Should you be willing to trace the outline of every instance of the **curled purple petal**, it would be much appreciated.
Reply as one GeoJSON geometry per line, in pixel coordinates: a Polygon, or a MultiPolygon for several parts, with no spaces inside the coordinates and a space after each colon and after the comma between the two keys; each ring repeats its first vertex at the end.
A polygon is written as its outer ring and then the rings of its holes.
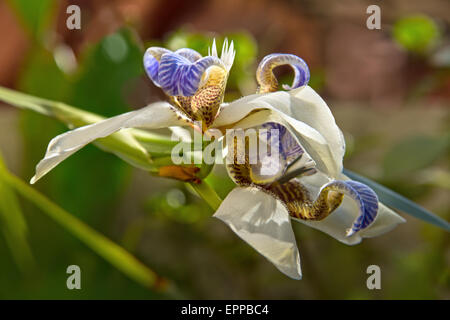
{"type": "Polygon", "coordinates": [[[160,61],[163,54],[170,53],[172,52],[167,49],[159,47],[151,47],[146,50],[143,60],[145,70],[147,74],[154,84],[158,87],[160,87],[159,78],[158,76],[159,72],[160,61]]]}
{"type": "Polygon", "coordinates": [[[216,57],[209,56],[200,59],[194,62],[189,61],[188,58],[176,53],[167,53],[162,56],[159,67],[158,76],[159,83],[161,87],[168,95],[175,96],[190,96],[194,95],[198,88],[204,72],[211,66],[216,65],[225,68],[221,60],[216,57]]]}
{"type": "Polygon", "coordinates": [[[202,55],[196,51],[192,49],[188,48],[182,48],[177,50],[176,49],[175,53],[180,55],[184,57],[189,60],[189,61],[194,62],[202,58],[202,55]]]}
{"type": "Polygon", "coordinates": [[[340,192],[352,198],[357,203],[359,210],[359,215],[354,221],[351,227],[347,231],[346,237],[348,237],[363,229],[367,228],[375,219],[378,212],[378,198],[375,192],[371,188],[364,184],[353,180],[347,181],[334,181],[327,184],[322,188],[329,188],[334,191],[340,192]]]}
{"type": "Polygon", "coordinates": [[[293,82],[291,86],[283,85],[283,89],[290,90],[306,85],[309,81],[310,77],[310,72],[308,67],[305,61],[299,57],[292,54],[286,54],[274,53],[276,54],[271,54],[263,58],[259,65],[257,69],[256,77],[258,82],[261,87],[266,87],[274,89],[277,85],[277,81],[275,76],[273,73],[273,69],[278,66],[285,65],[290,65],[294,70],[294,78],[293,82]]]}

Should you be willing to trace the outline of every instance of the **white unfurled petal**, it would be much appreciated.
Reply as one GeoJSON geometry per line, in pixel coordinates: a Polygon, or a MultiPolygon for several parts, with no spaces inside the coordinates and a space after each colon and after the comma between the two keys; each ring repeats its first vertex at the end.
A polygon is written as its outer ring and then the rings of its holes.
{"type": "Polygon", "coordinates": [[[215,57],[218,57],[217,48],[215,39],[214,37],[211,51],[211,55],[215,57]]]}
{"type": "Polygon", "coordinates": [[[222,50],[220,58],[223,59],[225,55],[225,52],[228,51],[228,40],[226,37],[225,39],[222,46],[222,50]]]}
{"type": "Polygon", "coordinates": [[[243,188],[237,187],[230,192],[214,215],[214,217],[218,218],[224,222],[240,237],[248,243],[277,267],[283,273],[294,279],[301,279],[300,258],[291,224],[289,215],[282,203],[270,195],[256,188],[243,188]]]}
{"type": "Polygon", "coordinates": [[[180,119],[177,115],[171,108],[169,104],[164,102],[158,102],[141,109],[122,114],[96,123],[78,128],[64,133],[52,139],[49,144],[44,158],[40,161],[36,167],[36,173],[30,182],[34,183],[68,157],[86,145],[97,139],[105,137],[125,128],[146,128],[150,129],[165,128],[169,126],[183,125],[187,123],[180,119]]]}
{"type": "MultiPolygon", "coordinates": [[[[336,124],[333,115],[324,101],[313,89],[308,86],[304,86],[289,92],[282,91],[265,94],[258,94],[247,96],[227,105],[223,106],[213,126],[218,127],[233,124],[237,127],[241,125],[240,121],[253,110],[262,109],[267,109],[273,111],[270,115],[266,113],[266,122],[272,121],[280,123],[280,119],[289,124],[294,130],[301,144],[316,162],[319,170],[324,172],[331,176],[337,176],[342,170],[342,161],[345,150],[345,142],[342,133],[336,124]]],[[[256,122],[254,125],[261,124],[256,122]]]]}
{"type": "Polygon", "coordinates": [[[221,57],[220,57],[225,66],[228,72],[231,68],[233,64],[235,56],[236,53],[234,49],[234,44],[232,40],[229,46],[228,43],[228,39],[225,39],[222,49],[221,57]]]}
{"type": "MultiPolygon", "coordinates": [[[[346,230],[351,227],[353,222],[358,215],[358,208],[355,202],[349,197],[345,196],[341,205],[325,219],[320,221],[309,221],[293,218],[291,218],[306,225],[326,233],[338,240],[346,244],[351,245],[357,244],[361,242],[363,238],[368,238],[378,236],[391,230],[401,223],[406,222],[403,218],[381,203],[379,203],[378,213],[374,221],[366,228],[349,237],[346,236],[346,230]]],[[[331,180],[321,173],[316,173],[315,175],[301,178],[301,183],[305,185],[310,192],[312,197],[316,197],[319,190],[323,185],[331,180]]],[[[350,180],[345,175],[341,174],[337,179],[344,180],[350,180]]]]}

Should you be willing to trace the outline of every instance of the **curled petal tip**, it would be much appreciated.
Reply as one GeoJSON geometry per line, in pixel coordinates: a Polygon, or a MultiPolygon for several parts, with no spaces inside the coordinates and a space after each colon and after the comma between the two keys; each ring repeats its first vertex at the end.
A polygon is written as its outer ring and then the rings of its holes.
{"type": "Polygon", "coordinates": [[[202,58],[201,54],[194,50],[189,48],[182,48],[177,50],[176,49],[175,53],[180,55],[188,59],[189,61],[194,62],[202,58]]]}
{"type": "Polygon", "coordinates": [[[367,228],[375,219],[377,215],[378,211],[378,198],[375,192],[371,188],[366,185],[356,181],[347,181],[346,184],[352,189],[351,194],[357,194],[353,196],[354,200],[358,202],[358,205],[360,209],[359,216],[355,220],[351,228],[351,232],[349,232],[347,236],[350,236],[360,230],[367,228]]]}
{"type": "Polygon", "coordinates": [[[358,215],[350,228],[346,230],[346,237],[349,237],[361,230],[368,228],[376,218],[378,211],[378,198],[375,192],[371,188],[364,184],[352,180],[346,181],[337,180],[329,183],[322,188],[327,188],[332,191],[336,191],[350,197],[358,205],[358,215]]]}
{"type": "Polygon", "coordinates": [[[281,86],[286,90],[291,90],[305,85],[309,82],[310,76],[309,68],[304,60],[292,54],[270,54],[262,59],[257,69],[257,80],[260,87],[260,92],[262,93],[276,91],[278,88],[278,83],[273,71],[274,68],[282,65],[290,65],[293,69],[295,74],[293,82],[291,86],[285,85],[281,86]]]}
{"type": "Polygon", "coordinates": [[[31,184],[36,184],[34,183],[38,180],[36,176],[36,175],[32,177],[29,182],[31,184]]]}
{"type": "Polygon", "coordinates": [[[198,52],[192,49],[186,48],[179,49],[174,52],[164,48],[158,47],[151,47],[146,50],[143,60],[145,71],[155,85],[162,88],[167,95],[174,96],[193,96],[199,87],[208,76],[208,74],[204,75],[212,65],[219,66],[228,72],[233,62],[235,53],[233,43],[229,47],[227,40],[222,49],[222,54],[220,60],[217,53],[217,48],[215,38],[212,45],[208,50],[208,56],[203,58],[198,52]]]}
{"type": "Polygon", "coordinates": [[[158,47],[151,47],[146,50],[143,59],[144,69],[149,77],[156,86],[160,87],[158,74],[159,74],[160,61],[163,55],[172,51],[164,48],[158,47]]]}
{"type": "Polygon", "coordinates": [[[351,228],[350,228],[346,230],[346,237],[349,237],[355,234],[356,232],[351,228]]]}
{"type": "Polygon", "coordinates": [[[214,37],[211,51],[211,55],[215,57],[218,57],[216,43],[216,41],[214,37]]]}

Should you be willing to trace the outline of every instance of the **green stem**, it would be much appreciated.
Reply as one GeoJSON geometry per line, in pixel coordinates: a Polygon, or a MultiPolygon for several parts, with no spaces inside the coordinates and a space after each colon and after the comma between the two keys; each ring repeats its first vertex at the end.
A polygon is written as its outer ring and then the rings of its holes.
{"type": "Polygon", "coordinates": [[[154,272],[147,267],[128,252],[101,234],[94,230],[60,207],[18,178],[5,170],[0,170],[0,174],[7,183],[25,198],[37,206],[45,213],[92,249],[98,254],[126,275],[137,282],[147,287],[151,287],[155,289],[161,289],[161,284],[165,282],[154,272]]]}
{"type": "Polygon", "coordinates": [[[201,198],[203,198],[214,211],[218,209],[222,201],[213,188],[204,180],[202,180],[200,184],[193,183],[189,183],[201,198]]]}
{"type": "MultiPolygon", "coordinates": [[[[0,86],[0,100],[11,105],[19,108],[26,109],[54,118],[64,123],[70,127],[79,127],[98,122],[105,119],[105,118],[97,114],[76,108],[61,102],[44,99],[6,88],[0,86]]],[[[157,156],[170,154],[172,149],[178,142],[172,141],[169,136],[133,128],[126,131],[138,141],[147,150],[144,152],[141,146],[134,145],[128,140],[121,140],[120,138],[124,139],[127,134],[124,132],[114,134],[106,138],[98,140],[97,143],[102,144],[107,147],[107,150],[123,153],[126,156],[128,152],[136,162],[145,167],[148,163],[148,159],[144,153],[148,152],[153,155],[153,151],[157,156]]]]}

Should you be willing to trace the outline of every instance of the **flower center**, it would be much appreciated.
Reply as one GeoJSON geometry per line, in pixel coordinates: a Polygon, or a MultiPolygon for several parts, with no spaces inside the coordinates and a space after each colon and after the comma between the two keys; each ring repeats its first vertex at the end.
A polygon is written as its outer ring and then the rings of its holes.
{"type": "MultiPolygon", "coordinates": [[[[245,143],[245,147],[238,145],[239,141],[233,140],[234,152],[234,158],[232,162],[227,165],[231,178],[240,186],[254,186],[270,194],[283,202],[291,216],[297,218],[307,220],[322,220],[335,210],[342,202],[344,194],[338,191],[333,185],[325,186],[321,191],[318,197],[314,200],[304,185],[298,179],[299,176],[310,175],[316,173],[313,163],[307,161],[290,172],[289,169],[296,166],[307,155],[285,127],[279,124],[270,122],[261,126],[265,129],[271,128],[263,142],[268,144],[272,154],[276,147],[278,156],[271,161],[267,161],[267,157],[258,158],[257,162],[253,163],[249,154],[249,147],[250,139],[246,136],[245,143]],[[265,165],[276,165],[277,169],[272,171],[266,170],[264,176],[261,169],[265,165]],[[239,153],[245,153],[243,164],[238,162],[239,153]],[[279,141],[274,141],[273,136],[274,130],[278,131],[276,137],[279,141]]],[[[259,145],[261,145],[261,135],[258,135],[259,145]]]]}
{"type": "Polygon", "coordinates": [[[211,126],[218,114],[220,106],[223,101],[228,73],[221,67],[212,66],[206,81],[201,85],[193,96],[178,96],[172,97],[173,104],[181,111],[185,113],[192,121],[201,121],[203,125],[204,130],[211,126]]]}

